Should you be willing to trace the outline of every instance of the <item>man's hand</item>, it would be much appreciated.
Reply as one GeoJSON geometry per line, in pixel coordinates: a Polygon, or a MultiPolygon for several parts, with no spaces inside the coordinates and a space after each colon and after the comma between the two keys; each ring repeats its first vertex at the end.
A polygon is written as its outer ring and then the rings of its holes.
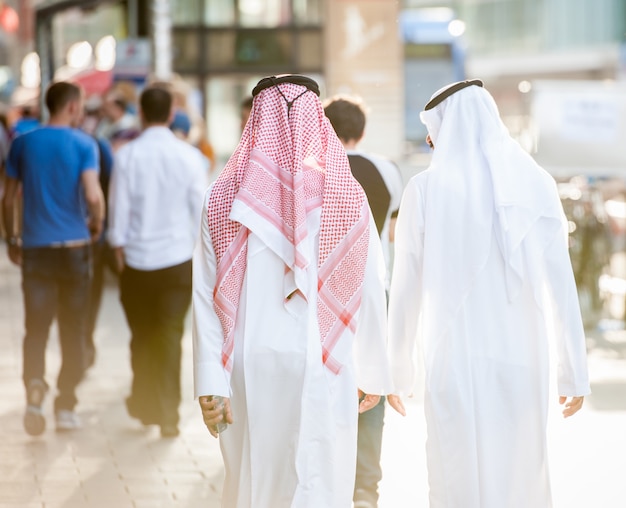
{"type": "Polygon", "coordinates": [[[104,220],[95,218],[97,219],[90,219],[88,223],[88,227],[90,234],[91,240],[94,242],[98,241],[102,233],[104,220]]]}
{"type": "Polygon", "coordinates": [[[359,406],[359,413],[363,413],[371,409],[377,405],[380,401],[380,395],[375,395],[365,394],[359,390],[359,395],[361,400],[359,406]]]}
{"type": "Polygon", "coordinates": [[[199,402],[202,412],[204,422],[213,437],[217,438],[218,436],[216,425],[225,419],[227,424],[232,424],[233,420],[229,398],[223,397],[223,406],[222,408],[220,400],[212,398],[214,396],[199,396],[199,402]]]}
{"type": "Polygon", "coordinates": [[[114,262],[117,273],[120,274],[123,272],[125,264],[125,259],[123,247],[115,247],[111,250],[113,251],[114,262]]]}
{"type": "Polygon", "coordinates": [[[403,416],[406,416],[406,411],[402,400],[400,396],[396,395],[388,395],[387,400],[392,408],[397,412],[403,416]]]}
{"type": "Polygon", "coordinates": [[[565,404],[565,409],[563,410],[563,414],[565,418],[573,415],[581,409],[583,404],[584,398],[583,396],[577,397],[572,397],[566,404],[567,397],[563,396],[559,396],[559,404],[565,404]]]}
{"type": "Polygon", "coordinates": [[[18,266],[22,266],[22,249],[21,245],[17,244],[11,245],[10,243],[8,246],[8,256],[11,262],[18,266]]]}

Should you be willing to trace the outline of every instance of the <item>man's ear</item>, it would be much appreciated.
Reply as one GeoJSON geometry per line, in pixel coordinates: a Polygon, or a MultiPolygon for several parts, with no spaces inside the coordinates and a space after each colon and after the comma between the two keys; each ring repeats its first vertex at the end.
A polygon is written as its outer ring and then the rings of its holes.
{"type": "Polygon", "coordinates": [[[67,104],[67,111],[68,115],[72,117],[76,116],[78,109],[81,105],[81,101],[78,99],[73,99],[75,100],[70,100],[67,104]]]}
{"type": "Polygon", "coordinates": [[[82,119],[84,114],[83,107],[83,103],[81,99],[77,99],[69,101],[66,108],[66,112],[72,126],[76,126],[80,123],[82,119]]]}

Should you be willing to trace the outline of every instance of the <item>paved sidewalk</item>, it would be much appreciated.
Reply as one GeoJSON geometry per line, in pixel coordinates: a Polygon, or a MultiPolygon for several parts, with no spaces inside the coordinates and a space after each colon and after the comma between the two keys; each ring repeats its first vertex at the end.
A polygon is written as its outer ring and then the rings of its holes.
{"type": "MultiPolygon", "coordinates": [[[[191,340],[188,325],[184,343],[180,437],[173,439],[161,439],[158,427],[145,428],[127,415],[124,403],[130,385],[129,334],[114,284],[106,288],[96,336],[99,357],[80,388],[77,410],[86,427],[74,433],[55,433],[52,409],[53,389],[44,405],[48,428],[41,437],[30,437],[23,431],[24,391],[21,380],[23,320],[19,270],[10,264],[0,243],[0,431],[0,508],[219,508],[223,470],[218,443],[206,432],[196,402],[192,399],[191,340]]],[[[559,406],[552,402],[549,432],[550,460],[555,508],[625,508],[626,486],[623,480],[626,462],[626,333],[620,329],[594,333],[589,340],[589,362],[594,394],[588,398],[582,413],[565,421],[559,417],[559,406]]],[[[403,418],[388,409],[384,433],[382,462],[384,477],[381,483],[379,508],[424,508],[428,506],[427,480],[424,453],[425,427],[420,399],[412,399],[407,402],[408,416],[403,418]]],[[[53,328],[47,355],[47,381],[53,386],[59,367],[58,339],[53,328]]]]}
{"type": "MultiPolygon", "coordinates": [[[[218,443],[208,433],[202,422],[197,402],[192,399],[191,338],[187,331],[184,340],[183,375],[183,402],[181,406],[181,435],[174,439],[162,439],[157,426],[145,428],[127,415],[124,403],[130,385],[129,334],[118,298],[117,287],[111,286],[106,289],[96,337],[98,352],[96,363],[79,388],[77,411],[83,420],[84,429],[70,433],[58,433],[54,430],[53,389],[49,392],[44,408],[48,428],[41,437],[29,437],[23,429],[24,391],[21,379],[23,316],[19,269],[9,264],[4,251],[4,245],[0,245],[0,405],[0,508],[197,508],[218,507],[223,473],[218,443]]],[[[53,387],[59,367],[60,358],[56,330],[53,326],[47,357],[47,381],[53,387]]]]}

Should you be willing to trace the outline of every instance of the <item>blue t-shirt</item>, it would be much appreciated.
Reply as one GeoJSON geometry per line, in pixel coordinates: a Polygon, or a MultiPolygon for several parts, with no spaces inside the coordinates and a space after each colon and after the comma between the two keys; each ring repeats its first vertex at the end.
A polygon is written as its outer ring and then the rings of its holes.
{"type": "Polygon", "coordinates": [[[76,129],[60,126],[44,126],[19,136],[12,142],[8,156],[6,171],[7,175],[22,182],[23,196],[23,213],[22,240],[24,248],[44,246],[67,241],[89,239],[90,235],[87,224],[87,208],[81,183],[81,173],[86,170],[99,170],[98,144],[92,137],[76,129]]]}

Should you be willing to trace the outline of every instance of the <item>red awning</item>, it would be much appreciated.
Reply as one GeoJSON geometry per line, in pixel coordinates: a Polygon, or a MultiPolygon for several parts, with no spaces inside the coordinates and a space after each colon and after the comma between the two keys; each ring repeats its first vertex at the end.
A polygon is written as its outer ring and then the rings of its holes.
{"type": "Polygon", "coordinates": [[[94,69],[90,69],[72,77],[71,81],[81,85],[85,90],[85,95],[88,97],[92,95],[102,95],[111,87],[113,79],[113,74],[111,70],[107,71],[102,71],[94,69]]]}

